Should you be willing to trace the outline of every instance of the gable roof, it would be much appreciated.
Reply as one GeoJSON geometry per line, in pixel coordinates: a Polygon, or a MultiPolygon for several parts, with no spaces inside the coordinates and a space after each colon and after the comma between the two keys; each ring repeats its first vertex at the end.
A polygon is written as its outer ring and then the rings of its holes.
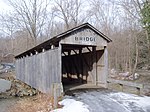
{"type": "Polygon", "coordinates": [[[100,36],[108,42],[108,43],[112,41],[112,40],[105,35],[97,29],[90,24],[89,23],[86,23],[82,24],[66,31],[57,35],[50,39],[32,48],[14,57],[17,58],[22,56],[29,55],[31,53],[35,53],[33,52],[38,51],[44,48],[46,48],[46,46],[50,46],[50,44],[52,44],[61,40],[66,36],[72,33],[73,32],[78,30],[82,28],[89,28],[90,29],[100,36]]]}

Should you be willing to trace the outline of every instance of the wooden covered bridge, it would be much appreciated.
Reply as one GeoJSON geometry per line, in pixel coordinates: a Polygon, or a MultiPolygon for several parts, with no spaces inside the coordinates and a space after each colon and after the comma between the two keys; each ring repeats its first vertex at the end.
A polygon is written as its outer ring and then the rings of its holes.
{"type": "Polygon", "coordinates": [[[31,49],[20,54],[15,57],[16,61],[16,71],[17,77],[20,81],[21,80],[35,88],[40,90],[40,91],[48,93],[51,92],[51,88],[54,83],[60,84],[61,83],[66,84],[64,83],[70,84],[70,82],[73,83],[85,83],[103,86],[104,87],[106,87],[107,83],[108,69],[108,57],[107,44],[112,41],[106,36],[91,25],[89,23],[85,23],[69,30],[54,37],[42,43],[31,49]]]}

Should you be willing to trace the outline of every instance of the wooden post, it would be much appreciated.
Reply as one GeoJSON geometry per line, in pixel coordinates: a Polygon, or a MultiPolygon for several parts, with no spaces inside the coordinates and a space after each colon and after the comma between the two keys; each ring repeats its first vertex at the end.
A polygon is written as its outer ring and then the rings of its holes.
{"type": "Polygon", "coordinates": [[[57,84],[54,83],[53,86],[53,93],[54,103],[53,101],[54,105],[54,109],[56,109],[58,105],[57,106],[58,102],[57,89],[57,84]]]}
{"type": "MultiPolygon", "coordinates": [[[[70,81],[72,77],[71,70],[72,72],[71,66],[68,66],[68,70],[67,77],[70,81]]],[[[69,60],[69,64],[73,63],[72,62],[70,59],[71,51],[72,50],[68,51],[69,60]]]]}
{"type": "Polygon", "coordinates": [[[45,49],[43,47],[42,52],[45,52],[45,49]]]}
{"type": "Polygon", "coordinates": [[[59,81],[62,82],[62,54],[61,56],[62,52],[62,46],[59,42],[59,53],[57,54],[59,54],[58,58],[59,56],[58,62],[59,60],[58,64],[60,64],[60,69],[59,67],[60,72],[59,70],[60,76],[60,77],[59,81]]]}
{"type": "Polygon", "coordinates": [[[54,108],[57,108],[58,104],[59,97],[61,97],[63,92],[62,89],[63,91],[62,83],[53,83],[52,86],[52,93],[54,100],[53,104],[54,102],[54,108]]]}
{"type": "Polygon", "coordinates": [[[119,88],[122,93],[123,91],[123,84],[119,84],[119,87],[121,88],[119,88]]]}
{"type": "Polygon", "coordinates": [[[82,49],[83,48],[79,49],[80,61],[81,72],[80,70],[81,74],[81,78],[79,74],[79,77],[82,79],[80,80],[82,84],[83,82],[83,64],[82,53],[82,49]]]}
{"type": "Polygon", "coordinates": [[[140,88],[136,88],[137,90],[137,95],[140,95],[141,93],[141,92],[140,88]]]}
{"type": "Polygon", "coordinates": [[[54,45],[51,45],[51,49],[54,49],[54,45]]]}
{"type": "Polygon", "coordinates": [[[105,71],[104,69],[105,73],[104,76],[105,74],[104,79],[104,81],[105,85],[104,83],[105,87],[107,87],[107,83],[108,75],[108,51],[106,45],[104,48],[104,59],[105,71]]]}
{"type": "Polygon", "coordinates": [[[92,56],[93,60],[92,58],[93,64],[93,70],[92,71],[93,79],[94,83],[93,81],[94,85],[97,85],[97,68],[96,55],[96,47],[92,47],[92,52],[93,52],[92,56]]]}
{"type": "Polygon", "coordinates": [[[35,51],[35,54],[38,54],[38,51],[35,51]]]}

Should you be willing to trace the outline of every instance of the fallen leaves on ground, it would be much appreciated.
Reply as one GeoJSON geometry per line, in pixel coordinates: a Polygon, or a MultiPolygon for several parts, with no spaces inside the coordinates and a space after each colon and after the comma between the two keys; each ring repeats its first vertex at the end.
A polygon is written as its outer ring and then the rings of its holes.
{"type": "Polygon", "coordinates": [[[15,104],[11,107],[9,108],[8,112],[51,112],[49,111],[53,109],[52,103],[53,101],[52,97],[49,96],[51,95],[44,94],[40,94],[35,96],[29,97],[20,98],[22,99],[18,101],[17,100],[16,104],[15,104]]]}

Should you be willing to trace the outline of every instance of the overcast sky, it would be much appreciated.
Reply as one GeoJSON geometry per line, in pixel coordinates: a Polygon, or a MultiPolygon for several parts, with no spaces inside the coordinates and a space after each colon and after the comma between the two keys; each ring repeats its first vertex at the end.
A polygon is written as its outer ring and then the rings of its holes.
{"type": "Polygon", "coordinates": [[[9,7],[6,3],[6,0],[0,0],[0,13],[9,11],[10,9],[10,5],[9,7]]]}

